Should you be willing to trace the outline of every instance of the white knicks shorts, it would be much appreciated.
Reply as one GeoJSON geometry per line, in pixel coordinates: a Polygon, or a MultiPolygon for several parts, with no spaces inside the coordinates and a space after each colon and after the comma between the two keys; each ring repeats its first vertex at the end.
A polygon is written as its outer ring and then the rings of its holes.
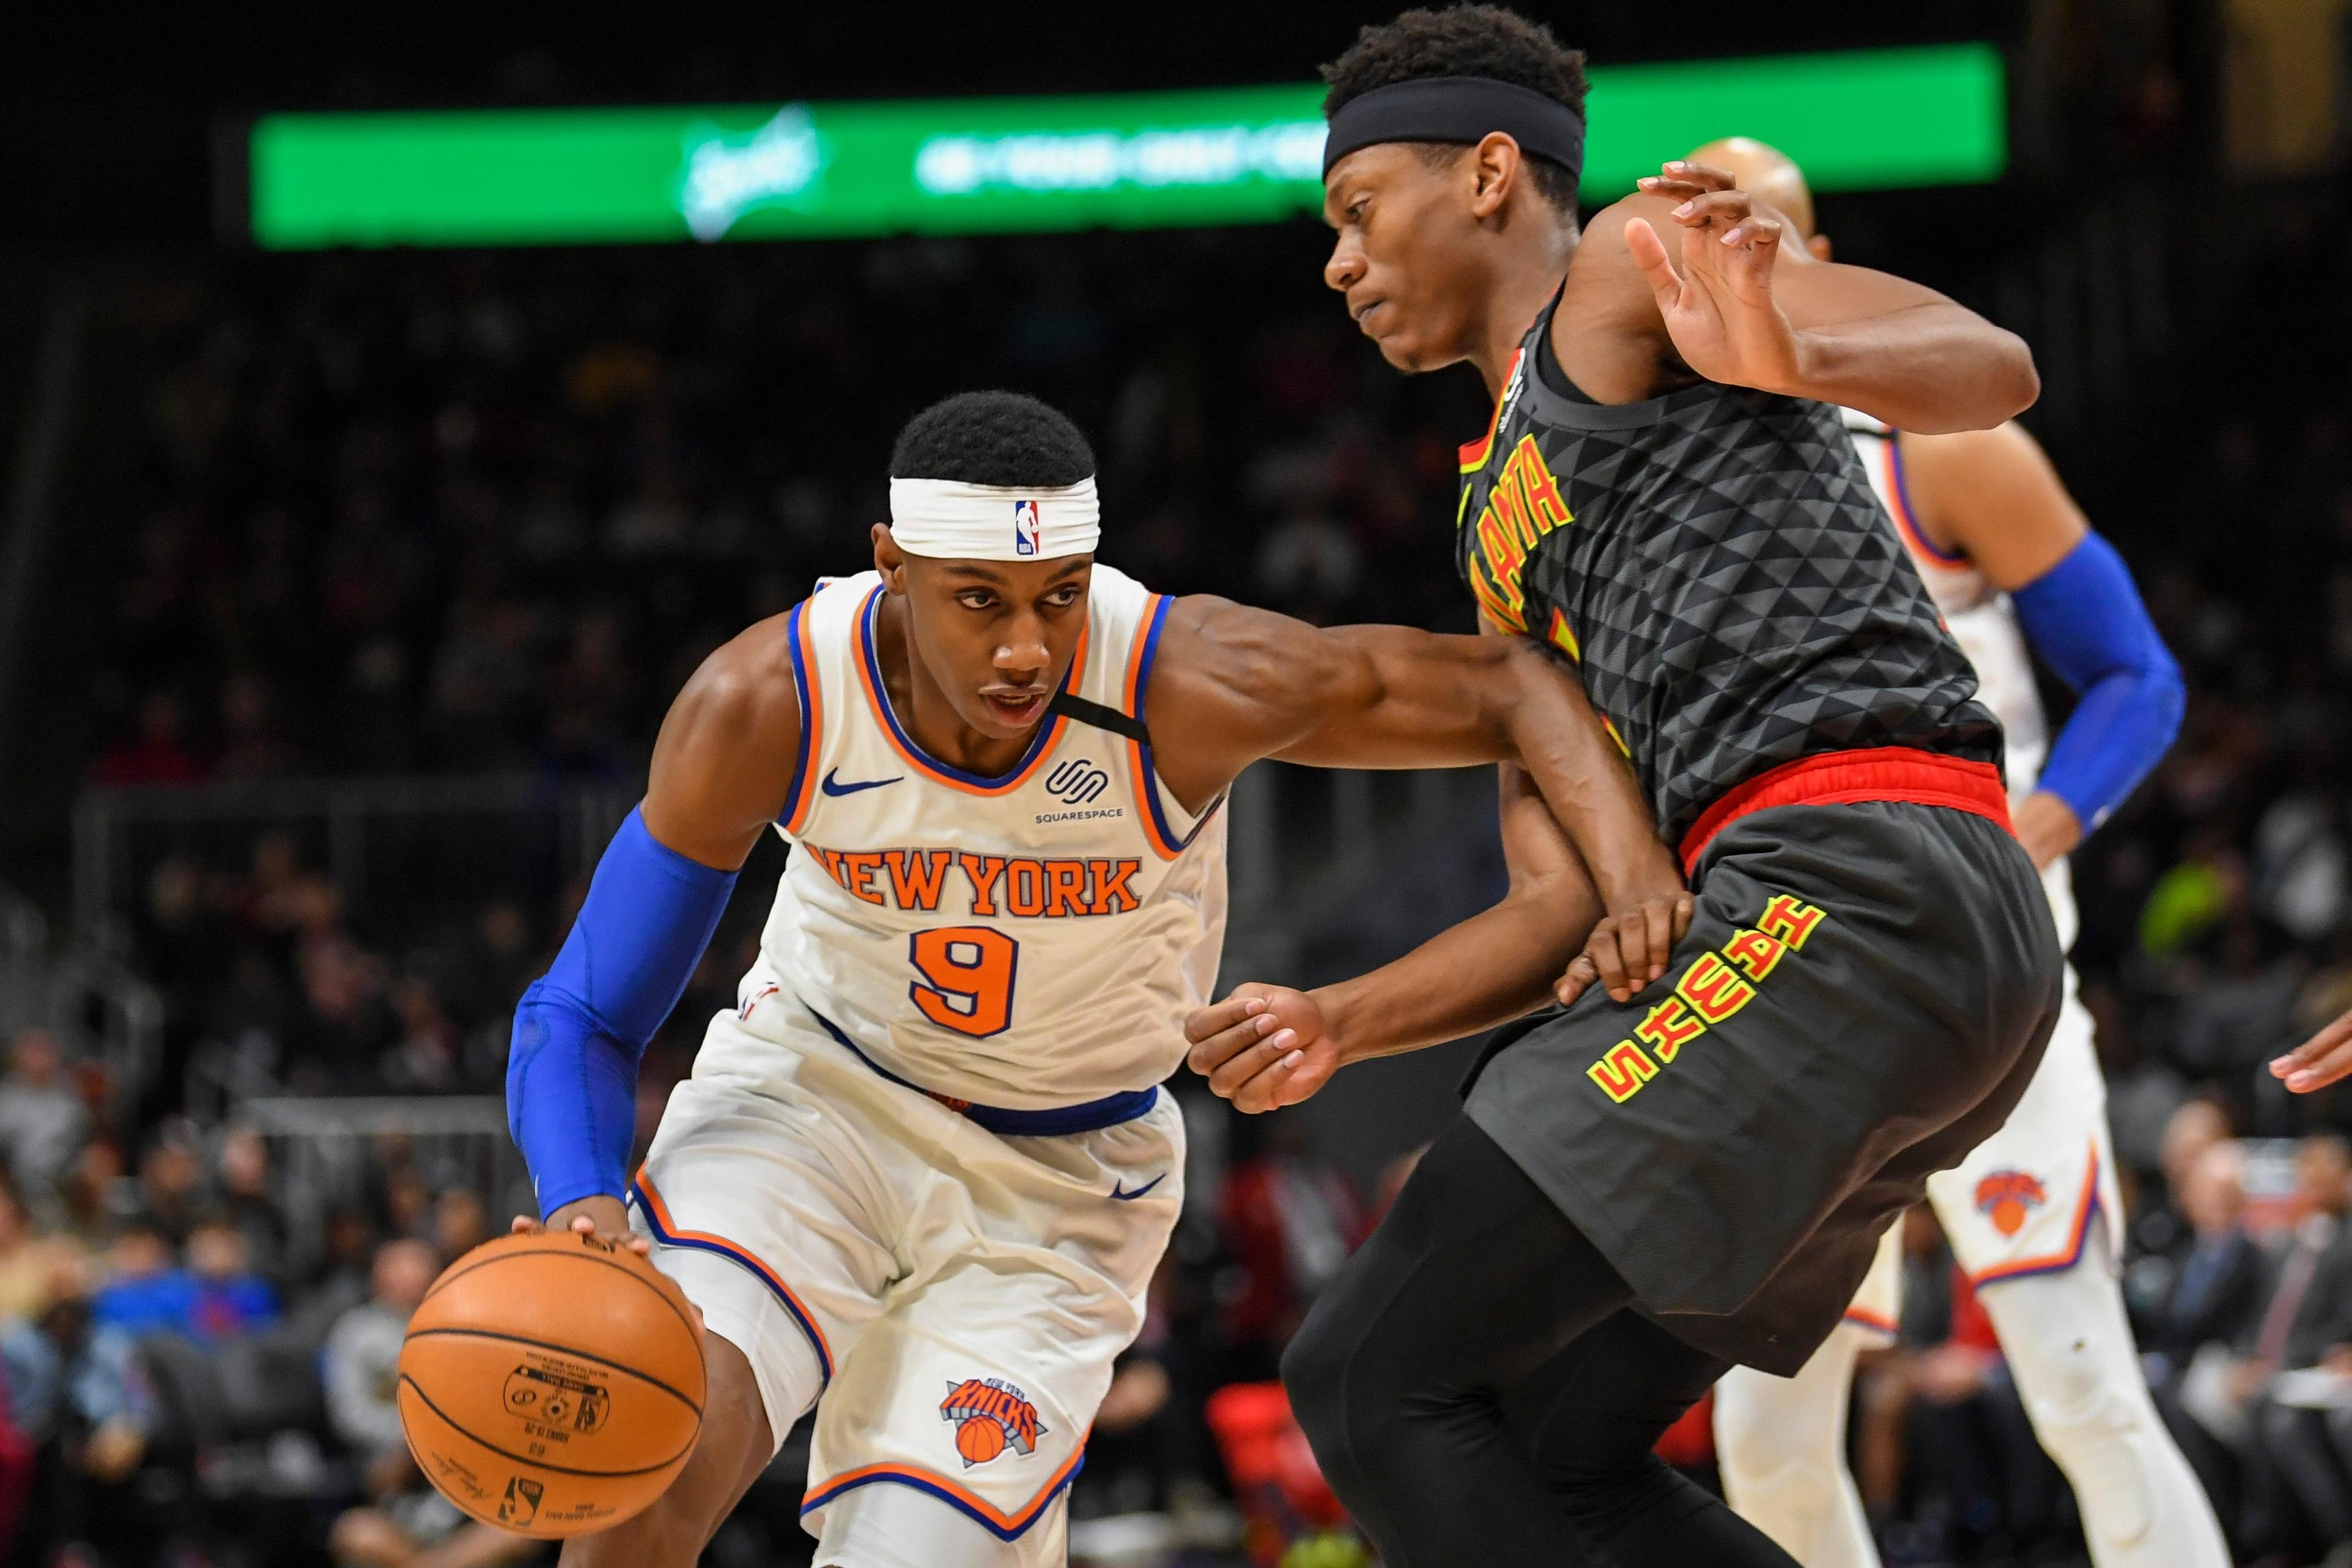
{"type": "MultiPolygon", "coordinates": [[[[1927,1191],[1959,1267],[1976,1287],[2072,1268],[2080,1259],[2094,1224],[2105,1226],[2109,1259],[2123,1256],[2120,1200],[2092,1018],[2078,998],[2076,976],[2068,966],[2064,1003],[2041,1067],[2008,1121],[1955,1168],[1929,1177],[1927,1191]]],[[[1894,1341],[1902,1309],[1900,1222],[1884,1237],[1871,1269],[1846,1314],[1846,1321],[1894,1341]]]]}
{"type": "Polygon", "coordinates": [[[884,1078],[830,1037],[787,993],[714,1018],[691,1078],[676,1089],[631,1195],[634,1223],[655,1242],[654,1259],[752,1364],[778,1444],[814,1399],[817,1414],[803,1523],[821,1535],[827,1505],[856,1489],[887,1483],[939,1498],[1030,1560],[1061,1562],[1063,1500],[1117,1357],[1141,1328],[1147,1287],[1182,1206],[1183,1128],[1179,1106],[1162,1091],[1144,1112],[1107,1129],[1053,1136],[1000,1136],[923,1093],[884,1078]]]}
{"type": "Polygon", "coordinates": [[[2077,982],[2070,964],[2066,975],[2064,1005],[2041,1066],[2008,1121],[1955,1168],[1929,1177],[1927,1191],[1960,1268],[1976,1287],[2071,1268],[2081,1258],[2094,1222],[2106,1226],[2109,1259],[2120,1259],[2122,1208],[2105,1112],[2105,1089],[2096,1057],[2094,1022],[2077,995],[2077,982]]]}

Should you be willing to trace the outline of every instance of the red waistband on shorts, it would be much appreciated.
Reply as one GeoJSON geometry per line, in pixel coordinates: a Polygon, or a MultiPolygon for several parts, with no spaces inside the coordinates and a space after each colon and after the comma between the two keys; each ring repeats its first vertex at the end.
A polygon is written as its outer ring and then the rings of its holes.
{"type": "Polygon", "coordinates": [[[1901,746],[1822,752],[1778,766],[1735,787],[1708,808],[1683,838],[1679,853],[1687,876],[1716,836],[1731,822],[1757,811],[1792,805],[1830,805],[1887,801],[1947,807],[1985,817],[2013,832],[2006,791],[2000,770],[1991,764],[1901,746]]]}

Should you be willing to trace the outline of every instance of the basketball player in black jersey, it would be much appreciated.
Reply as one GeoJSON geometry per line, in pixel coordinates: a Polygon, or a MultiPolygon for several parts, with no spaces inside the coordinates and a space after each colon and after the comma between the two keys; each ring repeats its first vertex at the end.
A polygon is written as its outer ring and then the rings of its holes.
{"type": "MultiPolygon", "coordinates": [[[[2036,378],[2021,342],[1924,288],[1805,257],[1719,173],[1677,163],[1579,232],[1583,62],[1540,27],[1495,6],[1457,6],[1372,27],[1328,70],[1326,215],[1339,233],[1326,277],[1391,363],[1412,373],[1472,363],[1497,401],[1486,437],[1464,450],[1456,561],[1490,630],[1540,638],[1573,662],[1688,873],[1696,907],[1664,965],[1644,941],[1653,910],[1605,921],[1561,989],[1570,1005],[1507,1028],[1386,1221],[1319,1300],[1285,1360],[1296,1408],[1335,1488],[1394,1568],[1530,1564],[1783,1566],[1790,1558],[1651,1455],[1655,1438],[1734,1362],[1793,1373],[1840,1319],[1886,1225],[2008,1114],[2037,1063],[2060,1004],[2061,952],[2034,868],[2011,831],[1999,767],[2002,740],[1844,439],[1839,404],[1917,432],[1994,426],[2032,402],[2036,378]]],[[[1425,952],[1315,994],[1253,984],[1192,1018],[1193,1064],[1245,1110],[1295,1102],[1348,1061],[1411,1047],[1412,998],[1461,984],[1425,952]]],[[[1506,845],[1516,869],[1589,847],[1591,823],[1525,809],[1525,781],[1506,779],[1506,845]]]]}

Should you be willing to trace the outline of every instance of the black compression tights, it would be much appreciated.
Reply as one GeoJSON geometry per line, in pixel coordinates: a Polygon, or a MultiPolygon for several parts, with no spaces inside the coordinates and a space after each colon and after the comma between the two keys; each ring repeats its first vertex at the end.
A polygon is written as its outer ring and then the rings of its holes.
{"type": "Polygon", "coordinates": [[[1336,1492],[1373,1540],[1389,1568],[1795,1568],[1793,1561],[1718,1501],[1654,1457],[1652,1445],[1726,1368],[1627,1310],[1631,1290],[1601,1255],[1467,1117],[1458,1117],[1432,1147],[1379,1229],[1319,1300],[1283,1362],[1295,1410],[1336,1492]]]}

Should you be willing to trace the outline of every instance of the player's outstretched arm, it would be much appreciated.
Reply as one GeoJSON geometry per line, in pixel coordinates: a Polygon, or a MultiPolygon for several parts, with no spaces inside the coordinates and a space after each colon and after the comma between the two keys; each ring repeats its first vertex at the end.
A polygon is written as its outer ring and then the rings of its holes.
{"type": "Polygon", "coordinates": [[[1510,637],[1441,637],[1398,627],[1321,628],[1215,599],[1181,602],[1149,698],[1148,722],[1160,740],[1162,776],[1182,799],[1202,799],[1260,756],[1328,766],[1403,767],[1509,762],[1502,809],[1514,880],[1507,899],[1391,964],[1353,981],[1311,994],[1252,984],[1188,1021],[1192,1065],[1244,1110],[1262,1110],[1306,1098],[1346,1061],[1404,1051],[1461,1037],[1517,1016],[1542,1000],[1607,908],[1621,912],[1629,931],[1628,961],[1652,978],[1688,918],[1688,895],[1631,777],[1571,677],[1531,642],[1510,637]]]}
{"type": "MultiPolygon", "coordinates": [[[[1931,432],[1991,427],[2030,407],[2040,388],[2031,353],[2021,340],[1926,287],[1874,270],[1814,260],[1783,241],[1783,224],[1719,169],[1679,162],[1596,217],[1581,242],[1570,288],[1621,300],[1637,327],[1644,316],[1694,372],[1711,380],[1859,408],[1904,429],[1931,432]]],[[[1580,311],[1580,320],[1607,331],[1612,311],[1580,311]]],[[[1561,358],[1572,377],[1580,372],[1562,339],[1561,358]]]]}
{"type": "Polygon", "coordinates": [[[2046,868],[2103,823],[2162,758],[2176,736],[2185,708],[2185,684],[2118,553],[2091,529],[2042,449],[2023,429],[2011,423],[1987,431],[1897,437],[1914,521],[1937,548],[1969,557],[1995,586],[2010,594],[2029,646],[2078,695],[2075,708],[2053,744],[2034,791],[2015,813],[2016,832],[2038,867],[2046,868]]]}
{"type": "MultiPolygon", "coordinates": [[[[1601,905],[1572,846],[1521,769],[1501,768],[1501,825],[1512,877],[1506,899],[1365,975],[1307,991],[1250,982],[1188,1017],[1189,1064],[1241,1110],[1255,1113],[1297,1103],[1316,1093],[1340,1067],[1466,1037],[1517,1017],[1538,1005],[1601,917],[1601,905]]],[[[1672,938],[1662,931],[1660,964],[1672,938]]]]}
{"type": "Polygon", "coordinates": [[[713,933],[740,867],[765,826],[777,818],[793,784],[800,716],[782,616],[747,631],[707,659],[675,700],[656,741],[646,796],[608,844],[575,922],[550,971],[529,988],[517,1006],[508,1076],[509,1125],[549,1224],[625,1237],[625,1166],[634,1135],[635,1079],[643,1050],[680,996],[713,933]]]}
{"type": "Polygon", "coordinates": [[[1146,703],[1163,779],[1188,805],[1208,799],[1252,762],[1269,757],[1320,767],[1418,768],[1518,761],[1568,833],[1609,910],[1620,912],[1682,889],[1681,871],[1657,836],[1635,782],[1573,677],[1534,642],[1519,637],[1437,635],[1405,627],[1375,626],[1325,627],[1209,596],[1192,596],[1174,605],[1146,703]]]}

